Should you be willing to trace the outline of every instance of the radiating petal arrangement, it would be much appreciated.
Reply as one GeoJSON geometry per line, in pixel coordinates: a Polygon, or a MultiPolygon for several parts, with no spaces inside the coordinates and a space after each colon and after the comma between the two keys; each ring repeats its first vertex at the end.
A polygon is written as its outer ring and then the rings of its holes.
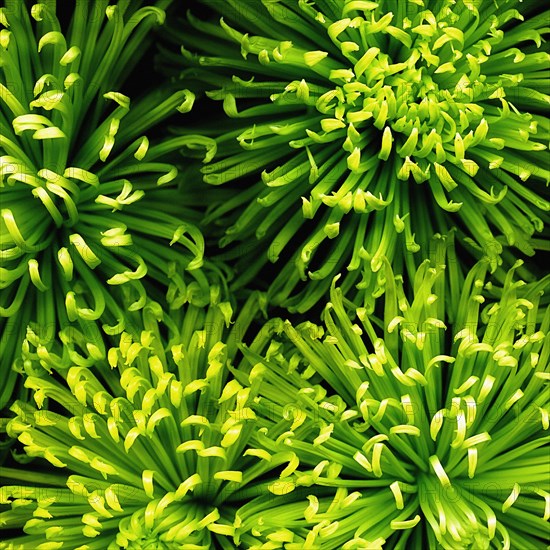
{"type": "MultiPolygon", "coordinates": [[[[287,450],[294,452],[296,469],[285,474],[287,492],[307,488],[309,505],[302,518],[302,527],[310,530],[305,538],[289,532],[289,541],[301,540],[302,548],[416,548],[488,548],[492,547],[533,548],[548,535],[550,480],[548,476],[548,417],[550,396],[547,390],[550,310],[538,311],[541,289],[548,279],[519,298],[522,281],[515,281],[512,268],[499,300],[485,299],[487,265],[477,264],[468,274],[460,290],[450,288],[443,265],[427,261],[420,266],[409,298],[400,282],[394,282],[389,264],[383,318],[369,318],[364,307],[357,307],[354,317],[345,311],[342,290],[333,286],[322,328],[309,322],[296,327],[285,321],[281,340],[272,342],[264,363],[258,411],[280,420],[266,423],[262,440],[272,452],[287,450]],[[447,291],[454,302],[456,316],[449,320],[442,303],[447,291]]],[[[278,524],[279,532],[288,532],[284,525],[278,524]]]]}
{"type": "MultiPolygon", "coordinates": [[[[72,548],[174,548],[184,544],[200,548],[215,548],[216,540],[235,536],[235,514],[240,500],[256,480],[285,460],[286,452],[269,460],[247,445],[256,426],[256,416],[252,407],[259,381],[247,387],[240,385],[229,370],[237,350],[235,330],[245,330],[259,304],[254,297],[229,331],[232,314],[231,304],[219,301],[219,292],[213,287],[211,308],[192,306],[168,316],[156,302],[147,303],[142,313],[131,316],[131,330],[109,340],[107,359],[95,362],[93,368],[75,366],[66,370],[56,369],[59,380],[28,376],[24,385],[32,389],[34,403],[17,401],[11,408],[17,415],[8,425],[8,434],[18,437],[28,455],[42,457],[57,469],[46,481],[48,487],[31,489],[23,496],[18,485],[2,487],[2,503],[11,503],[11,511],[0,513],[4,525],[22,527],[26,534],[12,542],[27,548],[48,539],[72,548]],[[51,406],[47,411],[41,407],[47,398],[51,406]]],[[[10,471],[14,479],[41,483],[42,472],[10,471]]]]}
{"type": "MultiPolygon", "coordinates": [[[[203,263],[203,236],[196,226],[200,218],[196,209],[178,204],[183,198],[191,206],[199,201],[194,187],[178,190],[178,167],[170,161],[169,154],[186,146],[204,146],[208,156],[215,144],[201,136],[150,141],[145,133],[174,113],[189,111],[195,98],[189,90],[173,90],[164,85],[135,102],[119,91],[129,66],[138,61],[141,37],[166,18],[164,11],[154,5],[135,9],[114,5],[95,11],[101,3],[80,2],[76,4],[71,27],[65,36],[60,30],[60,23],[47,4],[37,4],[29,10],[18,1],[5,8],[0,56],[4,82],[0,84],[2,106],[0,171],[1,183],[1,268],[2,366],[8,372],[30,322],[52,336],[70,323],[85,324],[89,340],[100,336],[88,323],[99,320],[109,332],[120,333],[124,328],[126,311],[142,308],[148,293],[142,282],[145,277],[167,284],[171,279],[186,299],[188,293],[182,280],[183,270],[196,271],[203,263]]],[[[196,278],[206,290],[206,278],[200,274],[196,278]]],[[[2,380],[8,393],[14,382],[2,380]]],[[[5,406],[7,395],[0,400],[5,406]]]]}
{"type": "Polygon", "coordinates": [[[550,186],[550,9],[532,0],[74,0],[6,0],[0,8],[0,550],[273,550],[542,550],[550,546],[550,275],[548,271],[550,186]]]}
{"type": "MultiPolygon", "coordinates": [[[[548,13],[529,16],[536,8],[536,3],[445,1],[348,1],[212,2],[200,0],[222,17],[219,22],[204,22],[190,14],[188,23],[175,37],[184,44],[185,61],[197,70],[183,73],[199,80],[209,97],[221,102],[229,122],[223,134],[214,126],[210,133],[218,142],[217,160],[203,167],[204,181],[212,185],[247,181],[229,201],[224,194],[208,220],[223,221],[225,232],[220,244],[260,239],[258,250],[266,250],[251,269],[247,258],[238,284],[247,284],[267,261],[284,262],[270,288],[273,302],[304,312],[325,295],[335,274],[348,271],[346,288],[360,281],[363,268],[378,272],[385,257],[403,262],[402,256],[425,253],[432,234],[457,226],[461,239],[475,256],[489,256],[493,272],[502,263],[502,246],[514,246],[526,255],[542,245],[531,238],[544,229],[550,207],[546,185],[550,180],[548,165],[537,161],[547,149],[550,128],[544,112],[549,102],[549,54],[542,38],[548,30],[548,13]]],[[[513,252],[504,254],[508,268],[513,264],[513,252]]]]}

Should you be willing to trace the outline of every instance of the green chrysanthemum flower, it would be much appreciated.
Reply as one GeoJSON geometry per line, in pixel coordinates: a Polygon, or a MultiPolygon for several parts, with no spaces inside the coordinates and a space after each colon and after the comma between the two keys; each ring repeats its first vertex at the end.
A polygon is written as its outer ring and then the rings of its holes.
{"type": "MultiPolygon", "coordinates": [[[[249,282],[267,261],[285,261],[269,291],[273,301],[302,312],[327,293],[332,277],[343,269],[350,271],[343,284],[347,289],[359,280],[362,268],[380,270],[384,259],[418,252],[425,257],[431,235],[458,226],[460,239],[476,257],[489,256],[494,271],[505,256],[508,267],[514,263],[512,252],[501,250],[510,244],[528,255],[548,243],[532,236],[543,229],[550,206],[544,184],[549,182],[548,153],[549,53],[543,49],[543,36],[548,30],[548,11],[540,12],[536,3],[517,0],[365,0],[315,1],[269,0],[241,2],[201,0],[221,20],[220,24],[199,21],[192,16],[177,40],[196,55],[183,50],[187,64],[197,68],[183,72],[187,78],[195,76],[212,99],[223,101],[227,124],[201,125],[201,130],[218,139],[218,160],[203,168],[205,182],[216,185],[241,181],[241,193],[221,196],[220,204],[213,208],[209,220],[230,225],[220,244],[261,239],[267,252],[250,265],[250,254],[243,255],[237,286],[249,282]],[[300,287],[307,276],[314,281],[300,287]]],[[[227,254],[242,257],[242,245],[227,254]]],[[[496,273],[503,281],[505,269],[496,273]]]]}
{"type": "Polygon", "coordinates": [[[263,425],[258,433],[269,452],[294,452],[294,471],[285,473],[281,501],[296,506],[306,490],[310,504],[280,522],[275,501],[272,515],[267,518],[264,511],[248,516],[260,536],[267,529],[294,548],[345,549],[385,548],[504,549],[541,549],[550,541],[550,483],[548,475],[550,308],[538,309],[542,292],[550,290],[548,277],[520,296],[521,281],[514,282],[514,270],[510,270],[500,299],[483,306],[487,265],[477,264],[468,275],[462,288],[453,285],[453,268],[446,282],[442,264],[424,262],[418,270],[411,299],[386,262],[387,283],[382,320],[378,321],[359,307],[352,318],[345,310],[341,290],[333,287],[323,320],[327,330],[309,323],[294,328],[288,321],[281,328],[283,338],[272,342],[266,357],[249,354],[265,366],[256,412],[263,425]],[[451,322],[445,308],[446,296],[455,315],[451,322]]]}
{"type": "Polygon", "coordinates": [[[239,543],[239,524],[247,520],[246,512],[235,516],[243,500],[252,500],[252,496],[271,495],[264,483],[257,483],[265,473],[289,461],[289,452],[272,455],[249,444],[256,428],[256,416],[253,410],[259,379],[248,388],[238,383],[229,372],[240,340],[261,304],[261,296],[252,296],[229,331],[232,309],[228,302],[221,302],[213,286],[211,305],[205,309],[190,305],[167,316],[155,302],[130,316],[129,329],[108,352],[108,360],[95,362],[92,368],[55,369],[45,356],[39,361],[55,375],[50,378],[28,376],[24,382],[32,391],[38,407],[17,400],[11,409],[18,414],[8,425],[10,434],[19,438],[29,456],[42,457],[59,471],[44,476],[35,470],[3,468],[3,475],[13,483],[0,489],[1,503],[12,505],[10,510],[0,513],[0,527],[23,530],[25,534],[0,542],[0,548],[73,549],[194,549],[235,548],[239,543]]]}
{"type": "Polygon", "coordinates": [[[150,41],[151,29],[163,21],[168,0],[144,7],[141,2],[76,1],[66,33],[55,14],[55,1],[27,7],[24,1],[15,0],[0,9],[0,133],[0,332],[1,408],[9,401],[14,382],[12,363],[30,321],[44,342],[66,324],[78,323],[89,341],[100,340],[97,326],[82,327],[89,321],[101,321],[112,334],[123,331],[127,311],[142,308],[147,296],[142,280],[146,274],[166,287],[171,284],[173,298],[187,300],[192,292],[182,280],[183,269],[193,270],[202,288],[207,282],[197,269],[202,264],[203,238],[195,223],[200,219],[193,209],[200,199],[192,190],[183,193],[174,186],[178,170],[167,155],[185,146],[213,148],[212,140],[193,136],[149,143],[144,133],[174,113],[189,111],[194,99],[192,92],[159,88],[135,104],[119,89],[150,41]]]}

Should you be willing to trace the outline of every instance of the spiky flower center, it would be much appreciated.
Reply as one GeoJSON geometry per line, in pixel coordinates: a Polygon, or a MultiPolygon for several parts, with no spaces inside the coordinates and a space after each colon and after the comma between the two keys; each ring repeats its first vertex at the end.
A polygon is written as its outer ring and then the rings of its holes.
{"type": "Polygon", "coordinates": [[[185,63],[191,64],[209,97],[221,101],[229,118],[226,130],[205,124],[205,130],[219,142],[217,159],[203,168],[205,182],[216,185],[239,181],[248,187],[246,193],[220,194],[219,204],[213,206],[209,221],[228,220],[221,246],[255,237],[271,241],[268,254],[243,270],[235,285],[247,283],[267,259],[273,262],[292,256],[269,288],[273,301],[304,312],[328,289],[332,276],[347,269],[345,287],[355,286],[363,273],[365,279],[381,269],[383,258],[406,262],[404,255],[426,250],[432,235],[456,227],[458,239],[477,258],[488,257],[500,280],[505,276],[498,267],[510,259],[506,244],[531,255],[542,244],[532,237],[543,229],[550,208],[542,182],[550,181],[550,173],[541,158],[547,148],[548,126],[543,114],[548,106],[546,66],[550,58],[543,47],[547,16],[520,2],[407,0],[290,2],[221,3],[202,1],[222,16],[219,26],[189,17],[190,25],[178,37],[184,44],[185,63]],[[304,291],[299,281],[313,279],[304,291]]]}
{"type": "MultiPolygon", "coordinates": [[[[40,496],[40,488],[29,489],[22,518],[27,536],[20,540],[27,544],[55,532],[56,541],[76,548],[93,538],[104,548],[173,548],[187,545],[204,548],[216,547],[216,539],[233,538],[238,541],[236,513],[244,497],[269,491],[254,486],[264,475],[287,459],[286,455],[272,458],[268,453],[248,448],[248,442],[255,428],[256,416],[252,408],[260,379],[247,388],[231,377],[228,367],[236,350],[236,335],[228,330],[232,314],[230,303],[218,301],[219,288],[212,290],[212,306],[206,311],[189,305],[185,314],[178,310],[173,317],[165,316],[158,304],[149,302],[143,310],[132,315],[132,333],[123,332],[117,345],[108,349],[106,360],[96,360],[92,368],[74,366],[66,370],[59,358],[41,346],[36,354],[31,342],[26,342],[25,360],[34,363],[35,373],[26,378],[26,386],[32,390],[37,407],[17,400],[11,409],[18,415],[8,425],[9,434],[18,437],[29,455],[42,457],[60,471],[52,489],[40,496]],[[61,382],[44,375],[44,368],[59,375],[61,382]],[[47,402],[57,404],[58,413],[45,408],[47,402]],[[159,334],[167,329],[170,338],[166,341],[159,334]],[[221,339],[227,330],[226,344],[221,339]]],[[[257,298],[253,297],[235,322],[240,330],[246,330],[257,309],[257,298]]],[[[0,502],[17,504],[20,486],[7,486],[0,491],[0,502]]],[[[17,517],[6,512],[7,521],[17,521],[17,517]]],[[[30,471],[29,478],[40,479],[30,471]]]]}
{"type": "MultiPolygon", "coordinates": [[[[174,199],[180,195],[171,184],[179,173],[169,154],[187,145],[209,148],[212,141],[198,137],[169,139],[152,145],[144,133],[174,112],[186,113],[195,99],[190,91],[160,88],[134,104],[119,89],[138,58],[141,42],[155,25],[164,22],[165,14],[161,7],[120,4],[102,7],[78,1],[66,35],[51,4],[37,4],[29,10],[24,3],[14,3],[0,10],[0,79],[0,127],[0,288],[6,289],[0,300],[0,318],[18,317],[24,327],[31,319],[52,332],[70,323],[102,320],[116,334],[124,329],[124,309],[140,309],[146,302],[144,275],[170,286],[170,300],[177,304],[190,299],[192,293],[181,276],[182,269],[195,270],[202,266],[203,236],[195,225],[198,215],[174,199]]],[[[207,287],[204,276],[197,274],[202,291],[207,287]]]]}
{"type": "MultiPolygon", "coordinates": [[[[318,120],[319,130],[311,128],[312,119],[305,128],[308,138],[290,142],[295,147],[339,141],[346,152],[348,168],[355,173],[371,172],[378,160],[402,159],[396,166],[397,178],[407,181],[411,175],[417,183],[430,180],[436,200],[447,210],[456,211],[461,205],[443,200],[444,191],[451,192],[460,181],[471,192],[472,183],[461,175],[475,176],[481,163],[493,169],[501,167],[525,180],[534,172],[541,172],[527,162],[515,167],[512,159],[521,160],[516,152],[507,160],[492,151],[506,147],[540,152],[547,146],[534,138],[538,125],[531,115],[518,113],[514,101],[525,101],[516,90],[523,80],[523,75],[517,71],[548,61],[546,52],[527,54],[516,48],[505,48],[513,41],[514,33],[505,36],[501,28],[511,19],[524,20],[519,11],[511,10],[496,17],[495,6],[482,16],[472,4],[466,2],[456,11],[449,2],[439,3],[437,11],[423,10],[406,2],[394,6],[394,11],[385,11],[375,2],[351,2],[343,6],[341,19],[332,19],[312,5],[301,4],[305,25],[310,25],[333,44],[329,52],[321,50],[307,51],[290,41],[277,41],[229,32],[231,36],[240,39],[243,55],[256,54],[261,64],[278,63],[297,66],[300,60],[315,76],[289,82],[283,93],[271,95],[271,100],[281,105],[299,103],[314,106],[323,117],[318,120]],[[322,85],[319,76],[334,84],[333,89],[322,85]]],[[[499,202],[507,191],[501,184],[487,194],[477,189],[490,202],[499,202]]],[[[242,145],[252,147],[254,138],[263,134],[251,128],[238,138],[242,145]]],[[[360,212],[366,201],[357,191],[351,204],[360,212]]],[[[524,36],[540,46],[542,37],[535,31],[524,36]]],[[[271,127],[272,132],[287,135],[291,127],[271,127]]],[[[543,101],[543,96],[534,91],[528,98],[543,101]]],[[[383,197],[370,195],[373,205],[383,197]]],[[[296,121],[292,129],[299,130],[300,124],[296,121]]],[[[339,191],[340,202],[345,196],[339,191]]]]}
{"type": "MultiPolygon", "coordinates": [[[[311,529],[302,542],[305,548],[322,540],[323,547],[358,549],[397,544],[413,547],[488,548],[499,539],[506,550],[522,542],[533,546],[537,537],[544,538],[550,511],[549,483],[540,483],[547,451],[548,409],[548,366],[542,359],[548,352],[550,311],[539,306],[541,291],[548,287],[547,279],[522,295],[522,283],[513,283],[511,271],[500,300],[483,308],[487,265],[477,264],[459,288],[445,287],[442,268],[426,262],[418,269],[413,300],[409,301],[386,263],[384,338],[365,308],[358,308],[356,324],[348,315],[340,291],[334,288],[323,318],[328,332],[308,322],[295,328],[287,320],[283,329],[291,345],[275,340],[265,352],[264,385],[260,388],[259,419],[266,419],[257,440],[271,451],[286,449],[294,456],[273,493],[282,496],[306,489],[310,503],[303,515],[311,529]],[[456,319],[447,319],[440,298],[449,291],[456,319]],[[529,525],[515,522],[520,515],[529,525]],[[321,492],[331,486],[335,493],[321,492]]],[[[298,544],[299,539],[265,520],[258,529],[264,536],[275,531],[298,544]]]]}
{"type": "MultiPolygon", "coordinates": [[[[338,84],[335,89],[324,93],[317,99],[316,107],[319,112],[333,117],[321,120],[321,126],[326,132],[345,128],[347,134],[344,147],[350,154],[348,161],[349,168],[357,170],[360,166],[362,149],[380,147],[379,158],[387,160],[393,147],[399,156],[407,161],[398,177],[406,180],[414,164],[410,157],[426,159],[437,167],[448,159],[446,151],[460,161],[465,161],[464,152],[459,149],[469,131],[478,129],[475,140],[471,134],[463,150],[480,142],[487,134],[487,123],[483,118],[483,109],[475,103],[480,99],[490,97],[491,89],[496,90],[498,84],[484,85],[485,76],[480,74],[480,62],[488,60],[481,55],[463,54],[465,39],[456,15],[447,7],[438,18],[428,10],[424,11],[416,26],[407,18],[402,19],[400,29],[391,24],[395,14],[388,13],[376,21],[373,14],[369,20],[362,17],[346,18],[330,24],[326,32],[345,58],[353,65],[350,69],[329,69],[328,78],[338,84]],[[453,62],[441,63],[438,51],[446,58],[452,51],[453,62]],[[375,132],[360,130],[373,127],[382,132],[381,136],[375,132]],[[383,43],[384,52],[376,45],[383,43]],[[450,25],[458,22],[458,28],[450,25]],[[456,73],[461,76],[449,77],[456,73]]],[[[412,174],[417,181],[424,181],[428,175],[426,165],[423,170],[413,169],[412,174]]],[[[290,84],[289,90],[296,86],[297,95],[305,95],[306,82],[290,84]]],[[[313,66],[322,59],[321,51],[317,57],[313,51],[305,59],[313,66]]],[[[471,51],[476,52],[482,46],[476,45],[471,51]]],[[[468,165],[474,171],[474,162],[468,165]]]]}

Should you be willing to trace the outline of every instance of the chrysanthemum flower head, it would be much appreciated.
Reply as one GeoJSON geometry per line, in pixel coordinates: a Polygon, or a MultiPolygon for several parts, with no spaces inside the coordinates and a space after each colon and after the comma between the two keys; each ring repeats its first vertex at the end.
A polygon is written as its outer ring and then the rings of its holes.
{"type": "Polygon", "coordinates": [[[10,504],[10,510],[0,513],[0,526],[23,530],[20,535],[0,543],[0,548],[75,549],[191,549],[234,548],[239,542],[238,526],[247,519],[246,511],[236,516],[241,503],[270,492],[262,484],[254,488],[264,474],[288,461],[290,452],[272,455],[249,444],[256,427],[255,397],[260,380],[244,387],[230,374],[239,342],[261,304],[262,297],[252,296],[234,322],[230,303],[222,301],[213,285],[210,308],[189,305],[167,316],[157,303],[148,303],[142,311],[131,314],[128,331],[119,336],[105,337],[114,344],[107,351],[107,360],[97,360],[91,368],[75,366],[67,370],[48,366],[52,377],[26,376],[25,385],[32,390],[35,404],[18,401],[11,408],[18,416],[7,426],[10,434],[17,437],[30,457],[42,457],[27,470],[3,468],[3,475],[13,483],[0,489],[2,504],[10,504]],[[45,459],[53,472],[43,477],[38,469],[45,459]]]}
{"type": "Polygon", "coordinates": [[[303,507],[286,523],[278,522],[275,514],[268,518],[263,510],[248,517],[260,540],[267,532],[290,544],[272,547],[334,549],[403,548],[539,548],[549,541],[550,489],[548,474],[550,308],[538,310],[542,292],[550,290],[547,278],[520,295],[523,285],[510,270],[500,299],[485,302],[487,264],[477,264],[468,275],[462,289],[455,289],[440,264],[423,262],[413,283],[414,294],[404,290],[386,261],[387,281],[382,318],[370,317],[362,306],[349,315],[340,288],[333,287],[322,327],[308,323],[295,327],[286,321],[280,338],[273,341],[263,359],[258,351],[249,354],[265,366],[256,413],[263,424],[257,435],[269,452],[292,451],[295,467],[281,475],[286,484],[279,501],[303,507]],[[445,308],[445,293],[450,293],[456,315],[451,322],[445,308]]]}
{"type": "MultiPolygon", "coordinates": [[[[219,142],[217,160],[203,168],[205,182],[215,185],[237,182],[241,192],[228,199],[225,193],[209,219],[226,229],[222,244],[259,238],[268,252],[250,266],[248,257],[241,259],[242,275],[235,285],[248,283],[268,259],[284,263],[270,289],[273,301],[303,311],[325,295],[334,274],[348,269],[346,286],[357,283],[364,268],[380,271],[384,257],[424,253],[432,235],[458,226],[460,240],[476,257],[489,257],[493,272],[500,265],[503,244],[530,255],[543,244],[532,236],[543,229],[550,206],[544,184],[550,180],[546,159],[548,139],[548,53],[543,47],[549,12],[539,12],[536,3],[513,0],[379,0],[218,2],[202,0],[215,16],[223,16],[219,23],[204,22],[190,15],[185,31],[178,35],[188,67],[184,77],[197,77],[209,97],[222,102],[228,124],[200,127],[219,142]],[[308,285],[299,286],[309,276],[308,285]]],[[[227,255],[240,256],[241,245],[227,255]]]]}
{"type": "MultiPolygon", "coordinates": [[[[142,280],[146,276],[174,289],[171,293],[189,300],[188,281],[183,281],[183,270],[196,271],[202,265],[203,237],[195,225],[197,195],[177,190],[177,168],[167,155],[183,146],[212,148],[211,140],[194,137],[149,141],[145,133],[172,114],[188,112],[195,98],[191,92],[161,87],[137,102],[120,91],[126,77],[141,56],[143,45],[149,42],[152,29],[165,20],[164,1],[147,7],[140,2],[112,4],[80,0],[75,3],[67,29],[62,28],[55,12],[55,2],[28,5],[24,2],[10,2],[0,10],[0,276],[1,384],[0,404],[3,408],[10,396],[13,379],[8,371],[30,321],[34,330],[53,337],[61,326],[101,321],[112,334],[123,331],[127,309],[136,310],[144,306],[147,295],[142,280]]],[[[204,292],[207,280],[199,273],[196,277],[204,292]]],[[[87,338],[99,340],[98,330],[87,338]]]]}

